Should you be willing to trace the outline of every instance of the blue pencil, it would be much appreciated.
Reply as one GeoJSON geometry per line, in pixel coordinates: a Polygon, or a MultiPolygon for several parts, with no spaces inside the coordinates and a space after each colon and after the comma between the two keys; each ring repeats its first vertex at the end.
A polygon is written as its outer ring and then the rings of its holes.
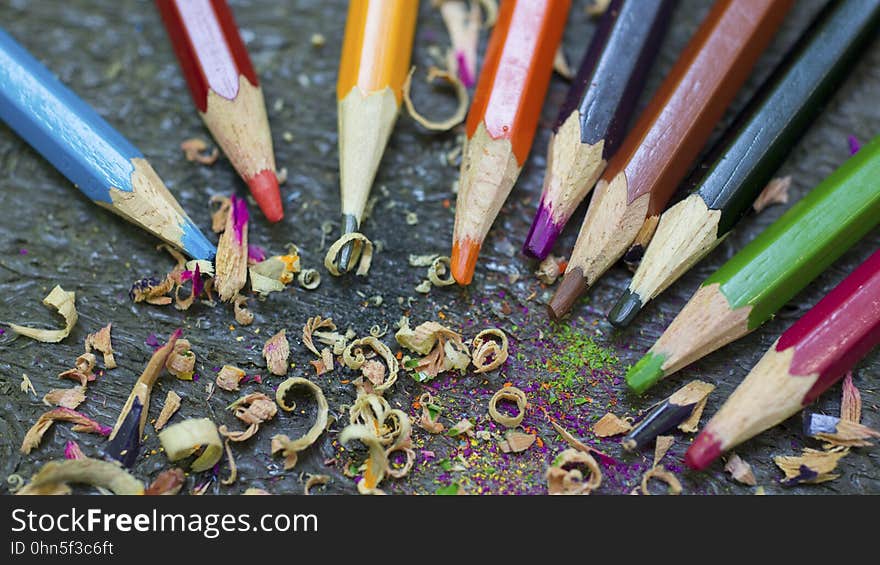
{"type": "Polygon", "coordinates": [[[187,215],[139,150],[101,118],[94,110],[63,84],[0,27],[0,117],[91,200],[181,249],[193,258],[211,259],[217,251],[187,215]]]}

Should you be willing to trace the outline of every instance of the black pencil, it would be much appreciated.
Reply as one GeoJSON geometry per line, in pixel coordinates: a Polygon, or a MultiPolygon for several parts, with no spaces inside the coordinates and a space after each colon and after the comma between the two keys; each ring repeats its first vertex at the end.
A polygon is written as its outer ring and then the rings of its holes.
{"type": "Polygon", "coordinates": [[[629,324],[647,302],[661,293],[720,243],[752,206],[755,199],[783,162],[798,139],[824,107],[880,25],[880,0],[846,0],[842,2],[830,2],[819,14],[710,153],[703,166],[692,175],[693,193],[663,213],[654,236],[634,277],[608,316],[612,324],[622,326],[629,324]]]}

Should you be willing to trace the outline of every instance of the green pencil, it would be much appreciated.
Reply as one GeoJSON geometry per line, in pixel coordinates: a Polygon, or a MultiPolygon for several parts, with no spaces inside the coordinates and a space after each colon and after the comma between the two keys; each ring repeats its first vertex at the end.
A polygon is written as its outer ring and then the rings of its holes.
{"type": "Polygon", "coordinates": [[[847,161],[753,241],[706,280],[646,355],[628,371],[626,379],[630,388],[639,394],[660,380],[721,347],[751,332],[772,317],[776,311],[801,290],[880,221],[880,135],[847,161]]]}

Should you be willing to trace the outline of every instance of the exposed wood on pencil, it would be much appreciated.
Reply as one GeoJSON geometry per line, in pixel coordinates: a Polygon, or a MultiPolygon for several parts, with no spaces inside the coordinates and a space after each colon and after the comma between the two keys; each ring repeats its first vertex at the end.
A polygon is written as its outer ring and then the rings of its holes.
{"type": "Polygon", "coordinates": [[[609,164],[596,190],[562,283],[550,303],[550,314],[557,319],[568,311],[580,294],[624,255],[647,221],[653,221],[662,211],[763,50],[769,43],[792,4],[791,0],[718,0],[609,164]],[[604,190],[620,194],[601,195],[604,190]]]}
{"type": "Polygon", "coordinates": [[[467,144],[462,163],[457,201],[450,268],[455,281],[464,286],[471,282],[482,243],[514,184],[531,148],[544,98],[549,84],[554,56],[561,39],[571,0],[535,0],[530,2],[506,2],[501,5],[498,18],[488,45],[483,67],[466,124],[467,144]]]}
{"type": "Polygon", "coordinates": [[[155,0],[194,101],[203,120],[237,172],[247,183],[254,198],[269,221],[276,222],[283,218],[283,209],[277,176],[272,140],[261,87],[236,24],[231,10],[225,0],[155,0]]]}

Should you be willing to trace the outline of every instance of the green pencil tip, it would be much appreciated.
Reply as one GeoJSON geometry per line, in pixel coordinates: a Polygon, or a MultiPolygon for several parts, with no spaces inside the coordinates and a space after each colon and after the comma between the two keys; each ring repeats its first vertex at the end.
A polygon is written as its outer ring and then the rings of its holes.
{"type": "Polygon", "coordinates": [[[662,366],[667,357],[654,353],[650,352],[628,370],[626,377],[627,384],[634,393],[641,394],[658,382],[665,376],[662,366]]]}

